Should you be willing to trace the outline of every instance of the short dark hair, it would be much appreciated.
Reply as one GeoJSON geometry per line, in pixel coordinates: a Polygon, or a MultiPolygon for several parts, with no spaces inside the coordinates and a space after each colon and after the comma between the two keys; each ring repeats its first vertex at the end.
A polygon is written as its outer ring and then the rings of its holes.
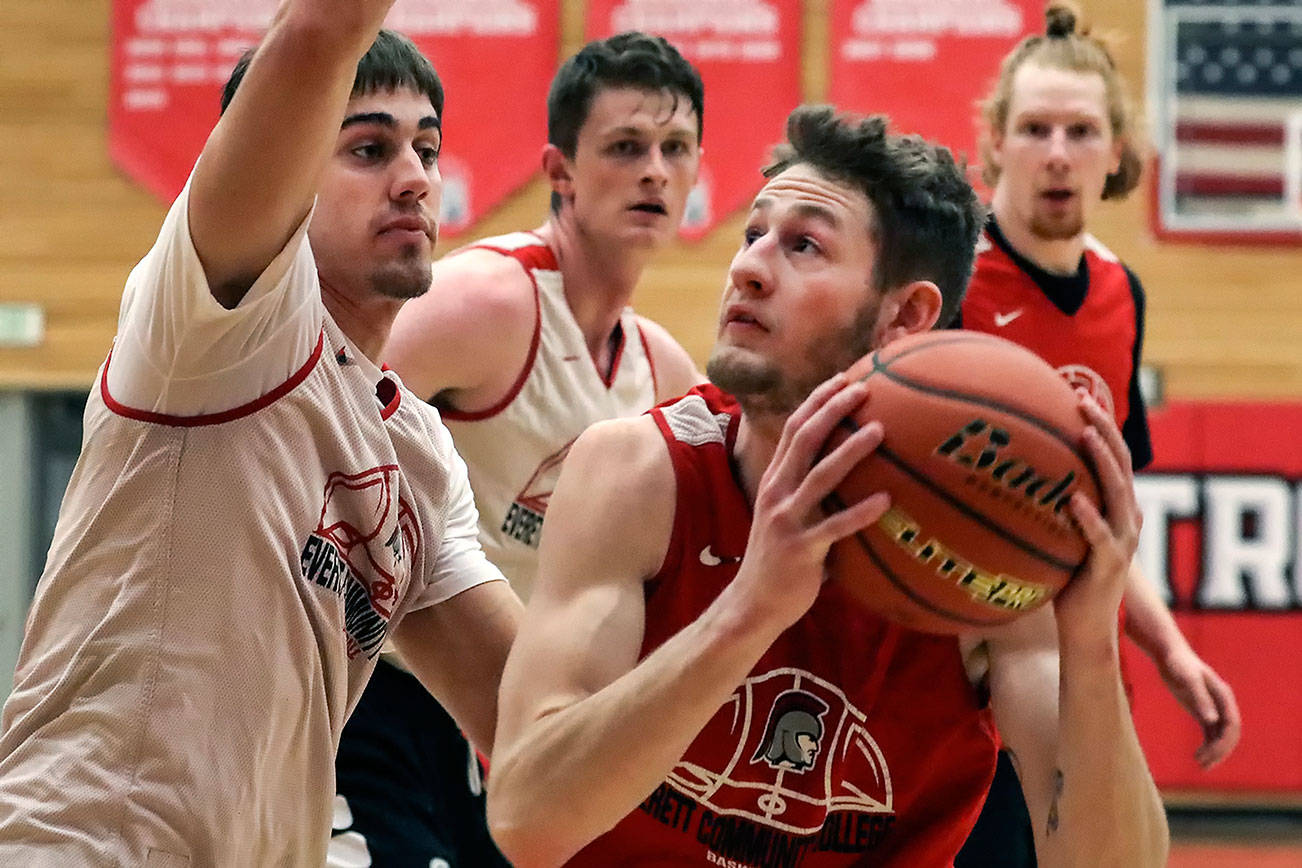
{"type": "MultiPolygon", "coordinates": [[[[410,89],[428,96],[438,118],[442,120],[444,109],[444,91],[440,80],[432,65],[409,38],[395,31],[382,29],[371,46],[359,61],[351,93],[353,97],[383,91],[410,89]]],[[[221,98],[221,111],[225,111],[233,98],[257,49],[255,45],[241,56],[224,87],[221,98]]]]}
{"type": "Polygon", "coordinates": [[[1014,79],[1018,70],[1026,63],[1078,73],[1099,75],[1105,86],[1107,110],[1113,136],[1122,143],[1120,166],[1117,171],[1106,176],[1102,199],[1122,199],[1139,184],[1143,168],[1142,143],[1136,109],[1129,97],[1126,83],[1116,66],[1108,38],[1092,35],[1089,26],[1081,26],[1076,8],[1063,0],[1056,0],[1047,5],[1045,34],[1025,37],[1002,61],[998,78],[991,93],[980,105],[984,126],[980,143],[983,181],[992,188],[997,184],[1002,170],[993,161],[993,137],[1004,132],[1009,119],[1014,79]]]}
{"type": "MultiPolygon", "coordinates": [[[[604,88],[627,87],[653,92],[668,91],[674,98],[673,111],[678,110],[677,100],[681,97],[688,100],[696,116],[698,142],[703,132],[704,88],[698,71],[665,38],[634,31],[629,31],[589,43],[562,65],[552,81],[547,100],[548,124],[548,142],[556,147],[567,157],[572,158],[576,151],[579,131],[588,117],[593,99],[604,88]]],[[[552,195],[552,210],[559,210],[559,196],[552,195]]]]}
{"type": "Polygon", "coordinates": [[[887,116],[877,115],[860,118],[839,114],[830,106],[800,106],[791,113],[787,122],[787,142],[774,149],[772,164],[762,171],[769,179],[795,165],[806,164],[834,180],[853,185],[865,193],[874,210],[870,230],[877,245],[872,286],[882,292],[919,280],[933,281],[942,293],[942,304],[937,327],[947,326],[959,308],[972,271],[977,240],[987,213],[967,179],[965,167],[957,163],[948,149],[915,136],[890,135],[887,116]]]}

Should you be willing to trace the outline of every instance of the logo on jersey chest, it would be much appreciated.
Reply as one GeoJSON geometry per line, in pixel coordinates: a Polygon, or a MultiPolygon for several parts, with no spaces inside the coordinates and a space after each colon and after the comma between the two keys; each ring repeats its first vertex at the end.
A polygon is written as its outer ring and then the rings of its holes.
{"type": "Polygon", "coordinates": [[[659,822],[693,836],[712,857],[747,865],[798,866],[806,857],[819,852],[861,853],[881,843],[894,823],[894,787],[885,756],[866,727],[866,718],[837,686],[800,669],[782,668],[748,679],[716,713],[663,784],[639,809],[659,822]]]}
{"type": "Polygon", "coordinates": [[[1076,364],[1069,364],[1058,368],[1058,373],[1065,378],[1072,387],[1085,389],[1108,415],[1115,417],[1115,403],[1113,394],[1106,381],[1102,376],[1086,365],[1076,364]]]}
{"type": "Polygon", "coordinates": [[[409,581],[412,561],[419,543],[418,525],[412,508],[398,496],[399,476],[397,465],[386,465],[356,474],[332,473],[326,481],[320,520],[315,531],[308,536],[301,553],[300,564],[304,578],[342,598],[348,657],[374,657],[382,647],[393,613],[409,581]]]}
{"type": "Polygon", "coordinates": [[[560,449],[543,460],[510,505],[500,527],[500,531],[516,541],[532,548],[538,548],[546,511],[552,493],[559,478],[563,463],[574,442],[572,439],[560,449]]]}
{"type": "Polygon", "coordinates": [[[756,762],[763,761],[776,770],[786,769],[803,773],[815,764],[824,734],[823,719],[829,710],[827,703],[805,690],[792,689],[781,693],[773,703],[760,745],[751,761],[756,762]]]}

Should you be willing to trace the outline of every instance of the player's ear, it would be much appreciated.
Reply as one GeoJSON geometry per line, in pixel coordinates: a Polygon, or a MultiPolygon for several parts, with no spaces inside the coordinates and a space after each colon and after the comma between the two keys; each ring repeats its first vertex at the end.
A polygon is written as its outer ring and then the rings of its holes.
{"type": "Polygon", "coordinates": [[[1126,139],[1115,137],[1113,143],[1110,155],[1110,161],[1109,176],[1114,175],[1120,172],[1123,160],[1123,154],[1127,145],[1126,139]]]}
{"type": "Polygon", "coordinates": [[[543,146],[541,161],[542,169],[551,187],[552,191],[563,199],[573,198],[573,183],[570,171],[570,161],[556,145],[549,143],[543,146]]]}
{"type": "Polygon", "coordinates": [[[884,346],[902,337],[931,330],[938,319],[942,305],[942,295],[936,284],[930,281],[919,280],[889,291],[883,294],[877,321],[876,347],[884,346]]]}
{"type": "Polygon", "coordinates": [[[1002,130],[988,128],[985,133],[988,145],[985,155],[994,168],[1002,171],[1003,153],[1003,148],[1005,141],[1005,136],[1002,130]]]}

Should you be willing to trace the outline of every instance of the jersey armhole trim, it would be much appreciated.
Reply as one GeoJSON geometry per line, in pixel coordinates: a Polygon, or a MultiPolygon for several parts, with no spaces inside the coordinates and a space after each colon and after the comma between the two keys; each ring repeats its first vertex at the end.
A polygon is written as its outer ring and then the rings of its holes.
{"type": "Polygon", "coordinates": [[[172,427],[188,428],[209,426],[233,421],[253,414],[269,406],[292,391],[305,380],[315,367],[321,356],[324,343],[324,328],[319,335],[315,348],[303,366],[277,387],[256,399],[233,409],[216,413],[185,416],[160,413],[132,408],[119,402],[110,395],[107,379],[112,356],[111,351],[104,365],[100,380],[100,395],[108,409],[115,414],[136,421],[172,427]]]}
{"type": "MultiPolygon", "coordinates": [[[[540,289],[533,271],[517,258],[516,261],[529,279],[533,289],[535,308],[535,325],[529,350],[522,369],[511,387],[503,398],[495,404],[485,409],[476,411],[460,411],[453,408],[441,409],[441,414],[445,419],[464,422],[483,421],[493,417],[504,411],[518,396],[530,374],[535,363],[541,339],[541,310],[540,289]]],[[[491,250],[516,259],[509,252],[483,246],[477,248],[491,250]]]]}
{"type": "MultiPolygon", "coordinates": [[[[393,380],[386,376],[380,382],[389,384],[386,388],[393,388],[393,394],[381,410],[381,417],[382,421],[387,421],[397,410],[401,404],[402,391],[393,380]]],[[[379,392],[380,384],[377,384],[377,398],[383,399],[379,392]]]]}
{"type": "Polygon", "coordinates": [[[674,476],[675,487],[674,502],[674,515],[665,555],[660,567],[644,581],[644,592],[649,595],[661,582],[666,576],[675,574],[679,570],[682,563],[685,532],[683,526],[686,519],[679,504],[678,493],[682,486],[681,472],[679,462],[675,460],[675,446],[679,445],[670,428],[662,408],[653,408],[649,413],[656,425],[663,440],[674,476]]]}
{"type": "Polygon", "coordinates": [[[637,321],[636,325],[645,356],[650,370],[653,389],[653,397],[657,403],[661,400],[654,356],[641,323],[637,321]]]}

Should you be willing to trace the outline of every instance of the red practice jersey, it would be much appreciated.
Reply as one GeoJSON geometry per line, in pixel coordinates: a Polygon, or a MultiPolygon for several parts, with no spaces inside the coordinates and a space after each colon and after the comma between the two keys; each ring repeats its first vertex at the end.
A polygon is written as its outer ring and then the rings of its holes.
{"type": "MultiPolygon", "coordinates": [[[[976,819],[994,770],[995,744],[990,714],[967,677],[956,638],[915,633],[889,622],[854,604],[838,585],[825,586],[811,610],[779,637],[700,733],[663,783],[632,813],[577,855],[572,865],[872,866],[949,866],[976,819]]],[[[666,440],[677,479],[677,504],[669,550],[661,570],[646,586],[646,632],[641,654],[646,656],[702,613],[735,576],[748,539],[752,508],[733,473],[730,457],[739,417],[735,401],[708,384],[651,413],[666,440]]]]}
{"type": "Polygon", "coordinates": [[[1087,236],[1086,248],[1076,275],[1058,275],[1047,272],[1013,250],[992,218],[978,245],[977,264],[961,309],[961,327],[1007,338],[1037,353],[1076,385],[1086,387],[1105,409],[1111,410],[1129,446],[1136,470],[1150,462],[1152,453],[1144,405],[1140,395],[1137,376],[1143,336],[1144,296],[1138,278],[1092,236],[1087,236]]]}

